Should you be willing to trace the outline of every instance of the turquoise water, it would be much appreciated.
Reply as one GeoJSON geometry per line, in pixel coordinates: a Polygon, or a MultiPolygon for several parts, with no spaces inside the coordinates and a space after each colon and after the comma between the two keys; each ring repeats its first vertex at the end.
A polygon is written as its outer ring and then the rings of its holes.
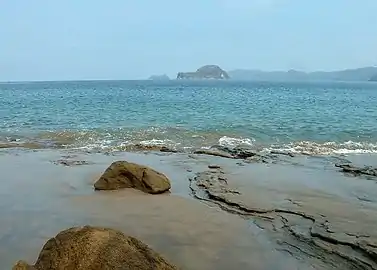
{"type": "Polygon", "coordinates": [[[291,83],[215,81],[174,81],[164,82],[142,81],[86,81],[75,82],[0,83],[0,142],[7,143],[36,142],[47,147],[54,147],[114,150],[121,149],[136,143],[149,144],[161,144],[181,148],[206,147],[216,144],[231,145],[244,145],[257,148],[274,148],[285,149],[297,152],[329,153],[338,152],[377,152],[377,83],[341,83],[337,82],[319,83],[291,83]]]}

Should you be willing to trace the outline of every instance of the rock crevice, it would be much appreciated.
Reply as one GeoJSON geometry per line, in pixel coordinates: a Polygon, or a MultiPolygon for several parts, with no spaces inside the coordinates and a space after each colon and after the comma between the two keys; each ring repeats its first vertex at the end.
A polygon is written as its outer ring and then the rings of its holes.
{"type": "Polygon", "coordinates": [[[292,209],[286,208],[254,208],[244,203],[237,197],[242,194],[227,184],[231,180],[222,181],[224,174],[219,171],[208,171],[198,173],[190,181],[190,188],[193,197],[203,201],[217,205],[223,210],[243,217],[250,220],[264,230],[271,238],[276,239],[277,247],[276,249],[285,251],[297,258],[301,258],[306,255],[328,269],[356,269],[377,269],[377,247],[367,235],[354,234],[340,231],[331,228],[331,223],[326,216],[319,214],[309,214],[304,211],[295,210],[300,207],[300,204],[293,204],[292,209]]]}

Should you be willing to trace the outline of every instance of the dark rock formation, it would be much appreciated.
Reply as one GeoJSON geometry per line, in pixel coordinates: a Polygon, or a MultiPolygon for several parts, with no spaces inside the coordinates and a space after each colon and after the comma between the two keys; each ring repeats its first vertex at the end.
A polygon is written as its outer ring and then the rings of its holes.
{"type": "Polygon", "coordinates": [[[177,79],[228,79],[230,78],[226,71],[222,70],[219,66],[215,65],[207,65],[198,69],[194,72],[179,72],[177,75],[177,79]]]}
{"type": "Polygon", "coordinates": [[[86,226],[71,228],[61,232],[55,237],[47,241],[39,255],[36,264],[31,266],[22,261],[18,262],[13,268],[13,270],[30,270],[34,269],[43,270],[105,270],[116,269],[123,270],[130,269],[160,270],[179,269],[168,262],[161,256],[146,245],[137,239],[123,234],[122,232],[111,229],[86,226]]]}
{"type": "Polygon", "coordinates": [[[347,164],[335,164],[336,167],[341,168],[343,172],[348,173],[350,173],[354,175],[363,175],[376,176],[377,178],[377,168],[373,168],[368,166],[362,167],[358,167],[353,165],[347,164]]]}
{"type": "Polygon", "coordinates": [[[203,149],[198,150],[194,151],[194,154],[199,154],[206,155],[217,156],[227,158],[234,158],[233,155],[230,154],[226,152],[217,150],[203,149]]]}
{"type": "Polygon", "coordinates": [[[247,149],[238,148],[238,147],[234,148],[230,148],[218,145],[214,145],[216,146],[213,146],[209,149],[203,149],[197,150],[193,153],[196,154],[200,154],[216,156],[227,158],[240,159],[246,159],[251,157],[260,156],[259,154],[253,151],[251,151],[247,149]]]}
{"type": "Polygon", "coordinates": [[[64,159],[60,159],[52,162],[57,165],[59,165],[67,166],[67,167],[83,165],[90,165],[94,163],[88,161],[82,160],[74,160],[64,159]]]}
{"type": "Polygon", "coordinates": [[[178,150],[161,145],[148,145],[137,143],[138,144],[128,145],[125,147],[121,149],[124,151],[149,151],[154,152],[167,152],[174,153],[178,152],[178,150]]]}
{"type": "Polygon", "coordinates": [[[94,185],[96,190],[114,190],[128,188],[132,188],[140,190],[147,193],[154,194],[159,194],[168,191],[171,187],[170,181],[165,175],[154,170],[148,167],[124,161],[116,161],[109,166],[100,178],[94,185]]]}

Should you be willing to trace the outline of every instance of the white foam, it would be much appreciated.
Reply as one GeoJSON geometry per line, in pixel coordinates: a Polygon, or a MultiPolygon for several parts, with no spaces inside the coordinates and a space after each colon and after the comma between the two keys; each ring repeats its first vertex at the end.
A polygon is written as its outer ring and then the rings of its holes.
{"type": "Polygon", "coordinates": [[[282,145],[273,145],[269,148],[265,149],[269,151],[276,150],[297,153],[316,155],[344,154],[356,154],[377,153],[377,143],[358,142],[348,141],[343,143],[329,142],[319,143],[308,141],[302,141],[298,142],[282,145]]]}
{"type": "Polygon", "coordinates": [[[168,145],[177,144],[174,141],[166,139],[165,140],[153,139],[152,140],[148,140],[140,141],[140,144],[143,145],[148,145],[146,146],[155,145],[159,146],[162,145],[168,145]]]}
{"type": "Polygon", "coordinates": [[[241,145],[245,145],[252,146],[255,140],[254,139],[244,138],[236,138],[224,136],[219,139],[219,145],[224,146],[233,147],[241,145]]]}

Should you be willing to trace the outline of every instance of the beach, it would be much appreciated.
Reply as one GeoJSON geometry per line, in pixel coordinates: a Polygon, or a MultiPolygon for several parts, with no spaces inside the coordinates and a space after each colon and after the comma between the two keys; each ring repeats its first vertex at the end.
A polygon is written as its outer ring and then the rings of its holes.
{"type": "Polygon", "coordinates": [[[377,236],[374,226],[377,216],[377,191],[375,179],[361,176],[352,176],[342,173],[333,164],[346,159],[356,164],[375,164],[377,158],[374,154],[334,157],[277,155],[273,162],[266,163],[187,153],[131,152],[96,153],[74,150],[28,150],[16,148],[8,148],[1,151],[0,160],[3,181],[0,197],[0,228],[0,253],[1,269],[8,269],[21,258],[33,263],[46,240],[64,229],[74,226],[91,225],[111,227],[138,238],[183,269],[376,269],[376,246],[377,236]],[[102,192],[94,191],[93,184],[110,164],[118,159],[149,166],[167,175],[172,183],[171,194],[149,195],[133,190],[102,192]]]}
{"type": "Polygon", "coordinates": [[[258,270],[303,269],[377,269],[377,235],[374,224],[377,220],[377,181],[376,84],[359,82],[261,82],[171,80],[166,82],[144,81],[69,81],[0,83],[0,168],[1,172],[0,205],[0,269],[9,269],[20,258],[33,264],[46,241],[63,230],[75,226],[91,225],[112,228],[140,239],[181,269],[254,269],[258,270]],[[144,165],[164,174],[171,180],[170,193],[149,196],[136,190],[94,191],[94,184],[113,162],[122,160],[144,165]]]}

